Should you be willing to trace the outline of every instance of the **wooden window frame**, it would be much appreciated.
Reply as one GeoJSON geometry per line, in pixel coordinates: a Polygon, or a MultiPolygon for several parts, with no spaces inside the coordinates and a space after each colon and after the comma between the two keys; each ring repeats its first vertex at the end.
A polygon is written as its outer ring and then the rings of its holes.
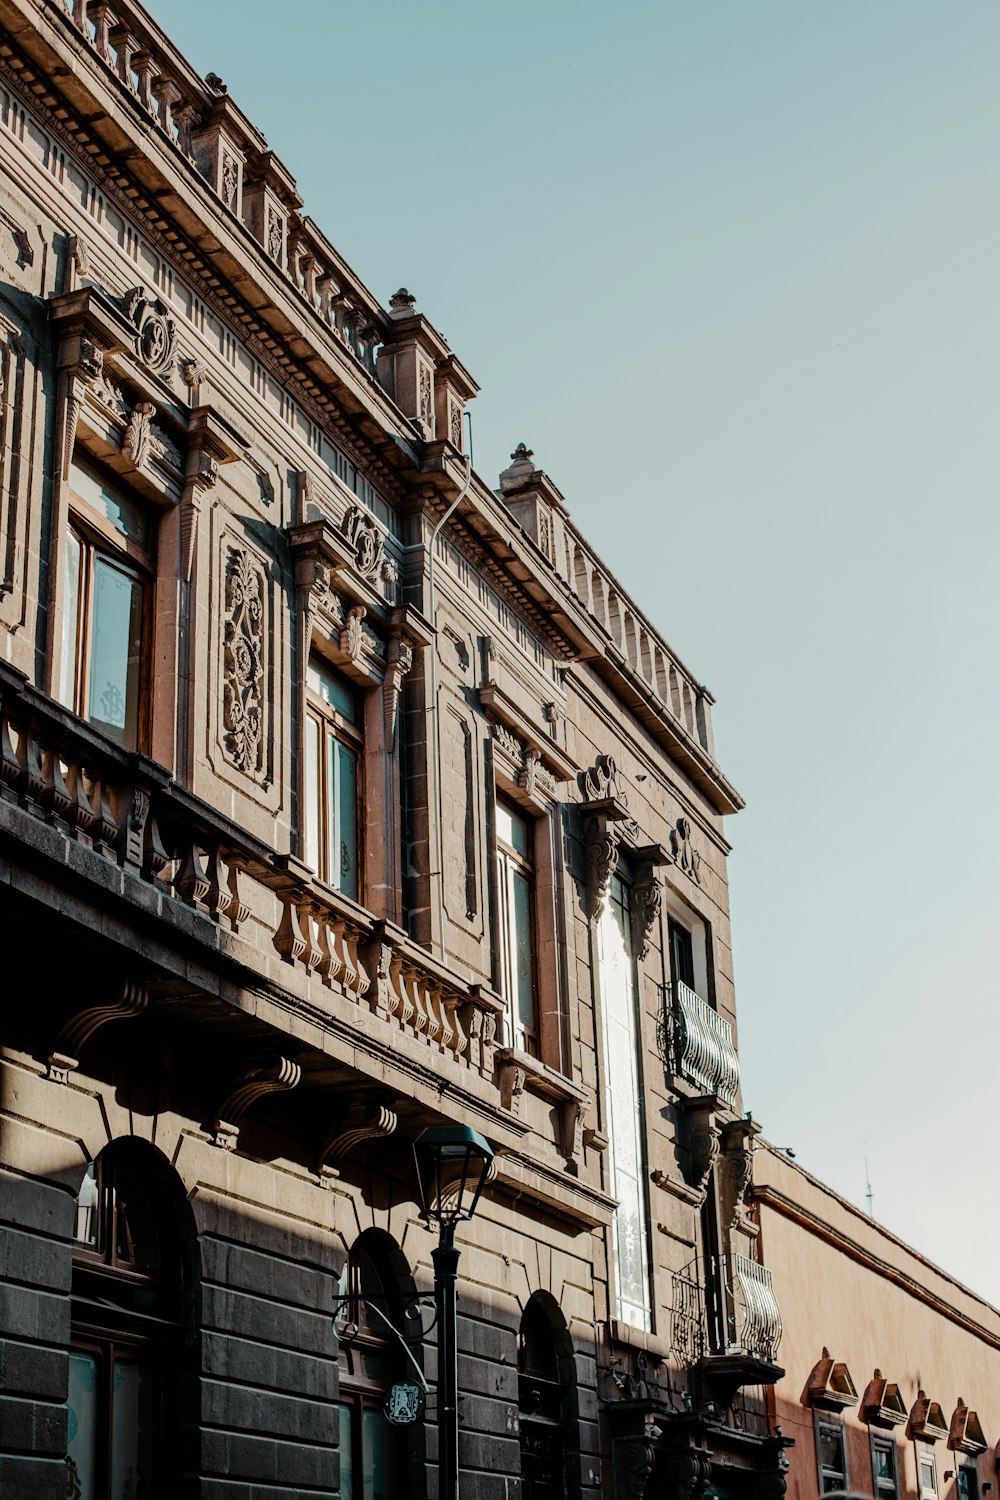
{"type": "MultiPolygon", "coordinates": [[[[366,1299],[361,1286],[360,1266],[354,1246],[344,1267],[343,1313],[347,1331],[338,1336],[339,1350],[337,1408],[349,1409],[355,1477],[361,1477],[363,1487],[364,1414],[371,1411],[382,1412],[387,1392],[393,1381],[399,1361],[398,1341],[388,1332],[365,1321],[366,1299]],[[384,1358],[389,1369],[388,1380],[384,1383],[368,1378],[361,1370],[346,1373],[344,1366],[354,1353],[359,1368],[367,1352],[384,1358]]],[[[395,1488],[397,1493],[406,1474],[406,1429],[390,1427],[390,1436],[394,1446],[395,1488]]],[[[362,1245],[364,1251],[374,1267],[388,1302],[392,1295],[388,1285],[387,1269],[379,1257],[362,1245]]],[[[355,1489],[355,1500],[364,1500],[364,1493],[355,1489]]],[[[392,1321],[389,1306],[383,1310],[392,1321]]]]}
{"type": "MultiPolygon", "coordinates": [[[[75,537],[81,551],[73,645],[67,656],[72,681],[62,681],[63,654],[61,641],[58,646],[59,690],[65,705],[100,733],[108,733],[88,714],[93,630],[93,605],[96,562],[100,559],[140,585],[142,600],[135,746],[123,744],[125,750],[149,751],[151,729],[151,670],[153,609],[155,578],[155,551],[132,540],[97,512],[73,487],[73,469],[71,465],[64,551],[66,558],[59,587],[65,590],[68,566],[68,535],[75,537]]],[[[137,499],[134,503],[123,487],[107,478],[110,491],[118,491],[144,513],[151,535],[155,528],[155,518],[137,499]]],[[[64,630],[71,629],[71,622],[64,617],[64,630]]],[[[68,598],[63,600],[64,615],[69,606],[68,598]]]]}
{"type": "Polygon", "coordinates": [[[916,1452],[917,1492],[919,1500],[939,1500],[939,1490],[936,1460],[933,1448],[927,1444],[915,1443],[916,1452]],[[929,1488],[923,1484],[922,1469],[923,1464],[929,1464],[933,1482],[929,1488]]]}
{"type": "MultiPolygon", "coordinates": [[[[310,722],[316,726],[319,740],[319,752],[315,768],[318,810],[318,833],[315,870],[318,880],[362,905],[365,897],[365,803],[364,786],[365,758],[365,695],[354,681],[316,652],[310,654],[306,676],[304,754],[306,769],[304,786],[308,786],[310,754],[310,722]],[[357,891],[355,895],[342,891],[338,876],[331,878],[334,861],[333,840],[339,830],[330,827],[329,768],[328,742],[332,740],[352,750],[355,760],[355,862],[357,874],[357,891]],[[321,671],[335,677],[354,699],[357,722],[353,723],[330,703],[322,698],[309,686],[308,672],[314,665],[321,671]]],[[[305,850],[308,858],[312,809],[306,798],[303,821],[305,850]]]]}

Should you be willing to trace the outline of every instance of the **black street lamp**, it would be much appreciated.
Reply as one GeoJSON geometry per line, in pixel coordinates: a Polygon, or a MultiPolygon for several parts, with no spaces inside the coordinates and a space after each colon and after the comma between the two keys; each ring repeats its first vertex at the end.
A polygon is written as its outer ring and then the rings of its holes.
{"type": "Polygon", "coordinates": [[[460,1125],[427,1128],[413,1144],[422,1206],[425,1216],[439,1225],[439,1243],[432,1253],[435,1276],[435,1300],[437,1313],[439,1370],[437,1386],[439,1449],[439,1500],[458,1500],[458,1412],[456,1283],[460,1252],[455,1243],[455,1224],[474,1215],[493,1160],[493,1150],[485,1139],[471,1128],[460,1125]]]}

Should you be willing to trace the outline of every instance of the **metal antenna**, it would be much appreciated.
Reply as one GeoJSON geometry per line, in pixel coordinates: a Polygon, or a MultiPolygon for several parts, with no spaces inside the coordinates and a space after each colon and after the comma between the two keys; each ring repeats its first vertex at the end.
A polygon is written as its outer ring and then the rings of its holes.
{"type": "Polygon", "coordinates": [[[874,1196],[870,1177],[868,1156],[866,1150],[865,1154],[866,1196],[866,1211],[869,1218],[874,1218],[873,1209],[874,1196]]]}

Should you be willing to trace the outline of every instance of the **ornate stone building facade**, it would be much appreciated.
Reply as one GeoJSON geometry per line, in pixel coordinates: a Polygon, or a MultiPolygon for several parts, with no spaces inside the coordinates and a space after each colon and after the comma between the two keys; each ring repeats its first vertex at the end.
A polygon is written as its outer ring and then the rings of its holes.
{"type": "Polygon", "coordinates": [[[481,1500],[781,1495],[784,1463],[763,1393],[778,1377],[780,1319],[748,1195],[754,1130],[740,1103],[722,818],[742,805],[713,752],[710,697],[577,532],[563,496],[522,444],[493,491],[468,464],[463,422],[476,383],[405,290],[380,305],[304,212],[293,178],[216,77],[198,77],[143,9],[124,0],[0,0],[0,880],[4,938],[0,1080],[0,1491],[22,1500],[195,1495],[223,1500],[436,1495],[435,1328],[427,1306],[434,1238],[417,1209],[410,1143],[428,1124],[470,1124],[496,1149],[495,1173],[462,1239],[459,1341],[464,1492],[481,1500]],[[428,1415],[403,1427],[386,1419],[386,1391],[405,1374],[429,1386],[428,1415]]]}

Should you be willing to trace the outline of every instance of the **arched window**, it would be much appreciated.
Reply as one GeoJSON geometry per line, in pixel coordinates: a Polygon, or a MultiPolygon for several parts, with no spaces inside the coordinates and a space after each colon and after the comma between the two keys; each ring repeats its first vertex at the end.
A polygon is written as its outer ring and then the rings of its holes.
{"type": "Polygon", "coordinates": [[[399,1282],[391,1266],[388,1241],[371,1231],[361,1236],[352,1249],[342,1275],[337,1325],[340,1342],[339,1354],[340,1500],[390,1500],[414,1494],[412,1436],[415,1428],[390,1424],[384,1412],[387,1393],[395,1381],[416,1381],[415,1362],[407,1353],[407,1338],[415,1331],[406,1326],[399,1282]]]}
{"type": "Polygon", "coordinates": [[[564,1500],[572,1492],[571,1473],[573,1458],[567,1435],[576,1425],[571,1407],[575,1390],[571,1375],[572,1353],[568,1333],[555,1305],[547,1312],[539,1293],[529,1300],[521,1320],[518,1341],[519,1422],[521,1457],[522,1500],[564,1500]]]}
{"type": "Polygon", "coordinates": [[[77,1200],[72,1276],[72,1314],[68,1402],[67,1495],[76,1500],[120,1500],[124,1496],[163,1500],[176,1493],[176,1444],[165,1439],[176,1422],[183,1279],[177,1222],[156,1151],[140,1142],[120,1141],[106,1148],[88,1167],[77,1200]]]}

